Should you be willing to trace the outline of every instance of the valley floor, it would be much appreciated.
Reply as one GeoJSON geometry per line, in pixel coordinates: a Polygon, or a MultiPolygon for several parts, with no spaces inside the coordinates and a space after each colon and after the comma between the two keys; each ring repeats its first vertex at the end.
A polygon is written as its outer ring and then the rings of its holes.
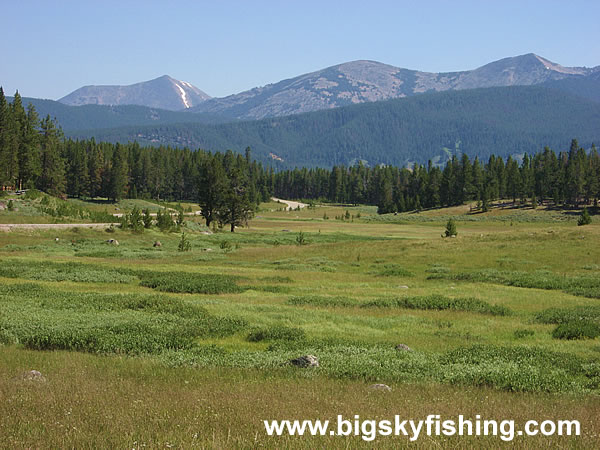
{"type": "MultiPolygon", "coordinates": [[[[600,225],[576,226],[577,217],[544,210],[495,209],[484,215],[468,215],[468,207],[409,214],[377,216],[372,207],[320,206],[288,211],[275,202],[264,204],[249,225],[233,233],[208,231],[198,216],[187,216],[183,229],[164,234],[153,228],[137,233],[116,228],[16,229],[0,234],[0,443],[8,448],[123,447],[295,447],[409,447],[408,437],[381,436],[371,443],[358,436],[268,436],[262,420],[354,418],[380,420],[399,415],[406,419],[423,420],[431,413],[444,419],[464,417],[516,421],[579,420],[582,436],[518,436],[508,443],[498,437],[420,436],[419,447],[599,447],[600,345],[593,332],[600,324],[600,225]],[[297,368],[288,362],[308,353],[320,359],[318,368],[297,368]],[[457,238],[441,238],[449,216],[457,218],[457,238]],[[32,369],[40,371],[44,379],[30,380],[23,374],[32,369]],[[370,389],[374,383],[386,383],[391,392],[370,389]],[[186,238],[191,250],[178,251],[186,238]],[[397,351],[399,343],[411,351],[397,351]]],[[[20,218],[1,211],[0,222],[20,223],[20,218]]]]}

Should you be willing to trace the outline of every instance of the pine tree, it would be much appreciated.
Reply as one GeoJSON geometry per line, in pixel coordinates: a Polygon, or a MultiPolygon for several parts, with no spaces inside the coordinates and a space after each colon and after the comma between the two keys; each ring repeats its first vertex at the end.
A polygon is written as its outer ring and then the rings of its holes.
{"type": "Polygon", "coordinates": [[[584,207],[583,211],[578,221],[577,225],[580,226],[587,225],[591,224],[592,220],[590,215],[587,209],[587,207],[584,207]]]}
{"type": "Polygon", "coordinates": [[[201,209],[201,214],[206,221],[206,226],[209,227],[213,221],[217,219],[217,212],[221,206],[224,198],[227,180],[227,176],[221,162],[214,156],[208,156],[201,164],[199,170],[198,183],[198,203],[201,209]]]}
{"type": "Polygon", "coordinates": [[[145,208],[143,212],[143,219],[142,217],[144,228],[150,229],[153,221],[148,208],[145,208]]]}
{"type": "Polygon", "coordinates": [[[41,174],[40,136],[39,133],[39,118],[34,106],[30,103],[27,109],[27,114],[25,123],[22,129],[22,136],[19,157],[19,184],[21,188],[34,188],[41,174]]]}
{"type": "Polygon", "coordinates": [[[0,90],[0,186],[15,187],[18,177],[19,169],[18,158],[20,131],[20,127],[11,105],[6,102],[3,91],[0,90]]]}
{"type": "Polygon", "coordinates": [[[248,194],[248,182],[246,174],[238,167],[231,167],[228,176],[228,182],[222,200],[216,213],[220,224],[229,224],[231,232],[235,232],[235,227],[247,224],[248,220],[253,216],[254,210],[254,205],[250,202],[248,194]]]}
{"type": "Polygon", "coordinates": [[[41,175],[38,181],[38,188],[52,195],[59,196],[64,195],[66,187],[65,170],[65,163],[61,153],[61,140],[62,134],[54,122],[49,115],[41,121],[41,175]]]}
{"type": "Polygon", "coordinates": [[[125,197],[127,189],[128,179],[127,151],[125,147],[117,143],[113,154],[110,174],[109,193],[109,198],[115,201],[117,201],[125,197]]]}
{"type": "Polygon", "coordinates": [[[92,198],[100,196],[102,191],[103,175],[104,162],[103,161],[102,154],[98,145],[96,145],[95,140],[92,138],[88,145],[87,153],[88,167],[88,186],[89,194],[92,198]]]}
{"type": "Polygon", "coordinates": [[[447,223],[446,227],[445,234],[446,237],[455,236],[457,235],[457,230],[456,225],[453,219],[451,218],[450,218],[447,223]]]}

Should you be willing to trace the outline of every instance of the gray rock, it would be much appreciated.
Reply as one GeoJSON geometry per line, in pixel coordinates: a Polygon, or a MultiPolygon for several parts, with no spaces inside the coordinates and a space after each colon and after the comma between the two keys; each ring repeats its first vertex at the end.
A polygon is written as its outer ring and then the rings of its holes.
{"type": "Polygon", "coordinates": [[[318,358],[312,355],[306,355],[292,360],[291,359],[290,363],[298,367],[306,368],[309,367],[319,367],[319,363],[318,358]]]}
{"type": "Polygon", "coordinates": [[[40,382],[46,382],[47,380],[42,374],[42,373],[36,370],[31,370],[22,374],[21,378],[22,380],[40,382]]]}
{"type": "Polygon", "coordinates": [[[115,239],[110,239],[106,241],[108,244],[118,246],[119,244],[119,242],[115,239]]]}
{"type": "Polygon", "coordinates": [[[399,344],[395,346],[395,349],[398,351],[404,352],[405,351],[412,351],[412,349],[406,345],[404,344],[399,344]]]}
{"type": "Polygon", "coordinates": [[[162,247],[162,243],[159,241],[155,241],[153,245],[153,247],[162,247]]]}
{"type": "Polygon", "coordinates": [[[369,389],[379,391],[391,392],[392,390],[388,385],[384,384],[374,384],[370,386],[369,385],[369,389]]]}
{"type": "Polygon", "coordinates": [[[405,285],[402,285],[397,287],[400,289],[409,289],[409,287],[405,285]]]}

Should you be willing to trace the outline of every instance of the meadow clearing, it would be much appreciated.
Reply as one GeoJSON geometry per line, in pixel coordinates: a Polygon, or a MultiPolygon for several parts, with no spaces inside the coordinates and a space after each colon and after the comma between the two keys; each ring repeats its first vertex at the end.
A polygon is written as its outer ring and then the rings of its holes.
{"type": "MultiPolygon", "coordinates": [[[[279,203],[264,203],[248,226],[233,233],[208,231],[192,204],[183,205],[190,213],[179,231],[164,233],[153,228],[137,233],[120,229],[26,229],[0,233],[0,445],[12,448],[161,447],[410,447],[406,437],[380,437],[372,444],[358,437],[266,436],[263,419],[332,419],[339,414],[375,419],[398,415],[419,419],[431,414],[517,420],[576,419],[582,423],[581,437],[518,437],[508,446],[598,448],[600,411],[600,225],[577,226],[576,213],[529,208],[496,207],[484,214],[469,214],[469,206],[377,217],[374,207],[328,205],[285,212],[279,203]],[[306,354],[318,356],[319,368],[297,368],[288,361],[306,354]],[[454,238],[441,238],[448,217],[456,217],[459,234],[454,238]],[[23,380],[23,372],[39,369],[47,381],[23,380]],[[389,384],[391,392],[370,390],[373,383],[389,384]],[[181,252],[182,231],[191,248],[181,252]],[[403,343],[412,351],[396,350],[403,343]]],[[[15,211],[0,210],[0,223],[92,222],[96,216],[145,206],[139,201],[110,207],[73,200],[73,216],[54,216],[30,201],[14,198],[15,211]]],[[[420,447],[497,447],[506,444],[497,437],[423,437],[417,442],[420,447]]]]}

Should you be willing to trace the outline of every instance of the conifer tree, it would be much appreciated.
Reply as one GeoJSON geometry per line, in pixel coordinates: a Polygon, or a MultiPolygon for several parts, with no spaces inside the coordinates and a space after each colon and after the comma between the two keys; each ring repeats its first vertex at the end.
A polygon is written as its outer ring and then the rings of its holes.
{"type": "Polygon", "coordinates": [[[61,154],[61,143],[62,133],[56,126],[55,122],[48,115],[41,123],[41,135],[40,139],[41,149],[41,175],[38,182],[38,188],[52,195],[59,196],[64,194],[66,189],[65,166],[64,160],[61,154]]]}
{"type": "Polygon", "coordinates": [[[206,226],[209,227],[213,221],[217,219],[217,213],[223,201],[227,184],[227,176],[223,167],[218,158],[214,156],[208,156],[202,163],[199,170],[198,181],[198,203],[201,209],[201,215],[206,221],[206,226]]]}
{"type": "Polygon", "coordinates": [[[229,171],[227,184],[222,201],[219,206],[217,212],[219,223],[230,225],[231,232],[234,232],[236,226],[246,225],[249,219],[253,216],[254,210],[254,206],[249,198],[248,191],[248,182],[246,174],[238,167],[232,166],[229,171]]]}
{"type": "Polygon", "coordinates": [[[125,147],[117,143],[113,154],[110,174],[109,193],[109,198],[115,201],[117,201],[125,197],[127,191],[128,177],[127,151],[125,147]]]}

